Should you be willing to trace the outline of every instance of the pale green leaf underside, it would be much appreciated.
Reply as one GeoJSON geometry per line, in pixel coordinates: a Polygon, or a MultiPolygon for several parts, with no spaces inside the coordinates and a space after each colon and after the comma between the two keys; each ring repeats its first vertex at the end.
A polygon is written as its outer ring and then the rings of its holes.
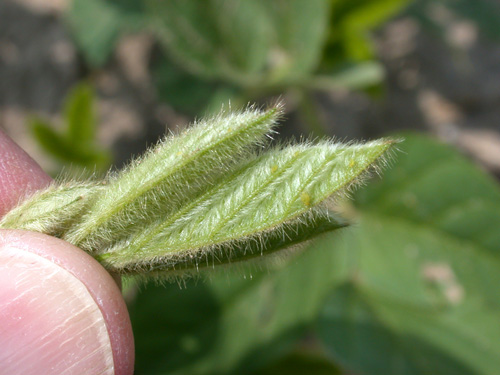
{"type": "MultiPolygon", "coordinates": [[[[236,171],[210,190],[163,221],[150,226],[131,239],[121,242],[97,258],[113,269],[133,271],[172,268],[192,258],[195,264],[205,262],[206,255],[216,251],[222,263],[236,251],[252,242],[265,242],[266,236],[286,236],[286,226],[295,221],[318,220],[326,214],[315,206],[336,193],[343,192],[391,147],[392,141],[382,140],[360,145],[348,146],[326,142],[316,145],[298,145],[270,151],[239,167],[236,171]]],[[[265,246],[257,247],[258,252],[266,252],[265,246]]]]}

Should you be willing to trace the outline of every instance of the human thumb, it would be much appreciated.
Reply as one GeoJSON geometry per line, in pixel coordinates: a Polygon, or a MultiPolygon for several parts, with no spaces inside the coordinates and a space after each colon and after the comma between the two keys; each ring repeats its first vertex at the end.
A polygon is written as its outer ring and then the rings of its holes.
{"type": "Polygon", "coordinates": [[[126,307],[118,287],[112,278],[98,262],[78,248],[59,239],[38,233],[14,230],[0,230],[0,374],[106,374],[127,375],[133,373],[134,349],[132,330],[126,307]]]}

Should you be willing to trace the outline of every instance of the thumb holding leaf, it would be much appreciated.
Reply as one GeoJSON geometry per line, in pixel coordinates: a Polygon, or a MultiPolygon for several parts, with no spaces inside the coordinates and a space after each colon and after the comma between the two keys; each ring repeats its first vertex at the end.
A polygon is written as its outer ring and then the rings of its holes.
{"type": "MultiPolygon", "coordinates": [[[[50,374],[75,373],[132,374],[134,358],[133,336],[127,310],[118,287],[112,278],[98,262],[81,250],[66,242],[44,234],[15,230],[1,230],[0,235],[0,334],[0,374],[50,374]]],[[[26,196],[49,185],[51,180],[32,159],[0,131],[0,216],[4,214],[26,196]]]]}

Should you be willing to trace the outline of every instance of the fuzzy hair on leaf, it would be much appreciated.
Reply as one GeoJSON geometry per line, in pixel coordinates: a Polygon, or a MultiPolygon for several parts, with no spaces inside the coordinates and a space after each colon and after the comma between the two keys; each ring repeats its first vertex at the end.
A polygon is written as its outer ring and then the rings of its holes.
{"type": "MultiPolygon", "coordinates": [[[[354,183],[359,183],[363,174],[369,170],[394,143],[390,140],[381,140],[362,144],[345,145],[324,141],[315,145],[303,144],[279,148],[255,156],[253,160],[242,164],[230,175],[186,206],[169,217],[99,255],[98,259],[109,268],[119,273],[136,273],[199,267],[203,257],[211,257],[211,263],[227,263],[237,259],[273,251],[273,246],[266,245],[269,238],[278,238],[285,235],[293,242],[293,233],[289,229],[301,221],[308,222],[306,226],[312,233],[317,227],[314,221],[322,221],[321,203],[333,195],[345,194],[354,183]]],[[[330,231],[342,226],[332,220],[330,231]]]]}
{"type": "Polygon", "coordinates": [[[135,160],[123,171],[117,175],[108,177],[108,187],[89,208],[83,219],[62,237],[65,239],[91,253],[98,253],[112,245],[118,240],[116,233],[128,233],[142,230],[156,220],[166,217],[187,203],[229,171],[236,162],[246,157],[247,153],[256,146],[263,145],[267,137],[273,132],[273,128],[282,113],[282,106],[280,105],[263,111],[251,106],[244,111],[231,113],[222,112],[213,118],[198,122],[180,134],[167,137],[143,156],[135,160]]]}
{"type": "Polygon", "coordinates": [[[374,171],[378,173],[386,164],[391,151],[399,140],[382,139],[364,143],[338,143],[331,140],[312,141],[278,146],[263,151],[262,147],[282,113],[281,104],[266,110],[249,107],[243,111],[232,113],[222,112],[217,116],[198,122],[182,133],[168,136],[143,156],[136,159],[123,171],[108,175],[103,182],[63,183],[56,184],[30,198],[6,215],[0,223],[0,227],[32,230],[60,237],[88,252],[113,273],[166,278],[195,274],[201,269],[247,261],[294,246],[322,233],[347,226],[346,222],[327,209],[329,201],[345,195],[374,171]]]}
{"type": "Polygon", "coordinates": [[[59,237],[75,223],[86,211],[91,202],[104,188],[103,183],[93,182],[80,182],[68,181],[61,183],[54,183],[45,190],[35,193],[5,215],[0,222],[0,228],[7,229],[19,229],[39,232],[54,236],[59,237]]]}

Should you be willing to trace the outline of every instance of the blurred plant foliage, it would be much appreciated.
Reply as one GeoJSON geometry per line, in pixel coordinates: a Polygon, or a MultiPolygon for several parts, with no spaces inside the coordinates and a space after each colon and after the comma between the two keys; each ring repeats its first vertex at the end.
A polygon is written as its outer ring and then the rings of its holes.
{"type": "Polygon", "coordinates": [[[312,360],[311,374],[352,372],[371,375],[388,374],[495,374],[500,366],[500,293],[498,287],[500,276],[500,190],[497,183],[455,151],[423,136],[407,134],[397,164],[385,173],[384,178],[355,193],[354,203],[345,203],[344,213],[359,224],[324,236],[311,244],[308,249],[265,271],[254,267],[215,273],[210,282],[188,281],[181,290],[178,285],[148,286],[129,304],[137,343],[137,373],[144,374],[242,374],[294,373],[290,370],[312,360]],[[316,348],[314,356],[310,357],[311,348],[316,348]]]}
{"type": "Polygon", "coordinates": [[[67,173],[81,174],[84,170],[97,171],[104,171],[110,166],[111,156],[107,151],[100,149],[96,143],[96,120],[93,106],[94,96],[92,88],[86,82],[75,86],[69,94],[63,109],[63,119],[66,127],[58,132],[53,125],[38,117],[31,118],[29,125],[35,138],[44,150],[63,165],[68,166],[67,173]]]}
{"type": "MultiPolygon", "coordinates": [[[[137,374],[229,374],[356,373],[370,375],[478,374],[495,375],[500,367],[500,230],[500,190],[497,182],[452,149],[420,135],[406,134],[396,165],[384,174],[384,178],[356,192],[352,203],[343,203],[343,213],[358,225],[326,234],[310,244],[307,250],[271,266],[214,271],[210,281],[187,280],[181,285],[149,285],[128,302],[136,339],[137,374]]],[[[88,63],[95,68],[107,63],[121,34],[149,31],[161,45],[162,55],[153,63],[152,74],[161,97],[182,111],[197,114],[217,107],[231,97],[237,103],[292,89],[306,96],[313,90],[339,88],[362,89],[379,83],[384,73],[375,57],[369,33],[409,4],[408,0],[238,0],[171,0],[74,0],[67,16],[76,40],[88,63]]],[[[447,5],[463,16],[475,20],[493,36],[498,36],[497,8],[493,1],[442,0],[433,2],[447,5]]],[[[420,0],[409,12],[429,21],[428,13],[418,13],[432,1],[420,0]]],[[[127,291],[132,295],[136,288],[132,281],[127,291]]]]}
{"type": "Polygon", "coordinates": [[[429,29],[436,31],[436,35],[441,36],[446,35],[444,28],[445,24],[451,21],[458,21],[467,20],[473,24],[485,36],[495,41],[500,40],[500,3],[495,0],[476,0],[472,1],[468,0],[420,0],[412,4],[407,13],[413,16],[429,29]],[[440,16],[435,15],[440,14],[440,16]]]}
{"type": "Polygon", "coordinates": [[[298,89],[303,93],[310,89],[353,88],[357,89],[379,84],[383,76],[383,69],[376,61],[369,33],[408,4],[409,0],[236,0],[173,0],[169,1],[149,0],[73,0],[68,15],[75,39],[88,63],[95,67],[101,66],[110,58],[119,37],[126,33],[148,31],[157,39],[163,53],[152,65],[153,77],[161,98],[183,111],[196,114],[219,108],[219,103],[231,99],[239,104],[291,88],[298,89]]]}

